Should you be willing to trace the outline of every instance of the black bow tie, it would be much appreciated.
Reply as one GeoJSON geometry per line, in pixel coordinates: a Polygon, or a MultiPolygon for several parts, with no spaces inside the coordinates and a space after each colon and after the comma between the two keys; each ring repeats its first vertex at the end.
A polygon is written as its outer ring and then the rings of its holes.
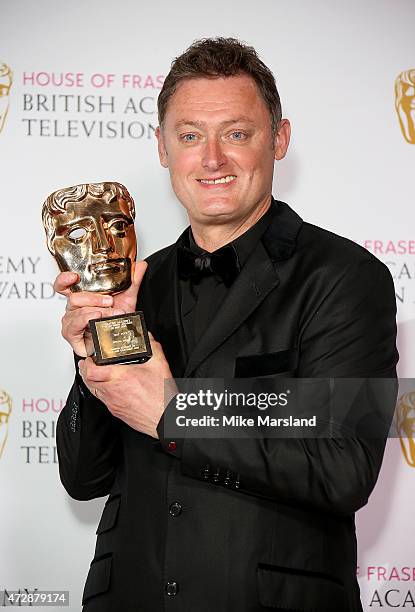
{"type": "Polygon", "coordinates": [[[227,245],[212,253],[205,252],[197,254],[187,247],[181,245],[178,249],[178,266],[179,276],[184,280],[190,279],[194,282],[199,282],[203,276],[214,275],[220,277],[228,288],[231,285],[240,271],[240,267],[237,253],[235,249],[232,245],[227,245]]]}

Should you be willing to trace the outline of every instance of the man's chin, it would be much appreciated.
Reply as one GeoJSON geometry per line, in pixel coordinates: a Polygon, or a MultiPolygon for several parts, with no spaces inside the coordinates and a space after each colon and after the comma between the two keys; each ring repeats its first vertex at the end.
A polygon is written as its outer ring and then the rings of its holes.
{"type": "Polygon", "coordinates": [[[223,222],[224,220],[233,218],[238,212],[238,207],[235,203],[227,201],[215,201],[213,202],[205,203],[200,205],[197,210],[197,217],[199,221],[208,220],[213,222],[216,218],[219,222],[223,222]]]}

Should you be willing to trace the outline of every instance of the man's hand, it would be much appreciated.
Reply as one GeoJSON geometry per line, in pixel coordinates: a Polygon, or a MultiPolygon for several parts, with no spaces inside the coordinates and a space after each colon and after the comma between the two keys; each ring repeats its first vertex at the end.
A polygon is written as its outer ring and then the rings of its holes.
{"type": "Polygon", "coordinates": [[[135,312],[139,288],[148,264],[144,261],[137,261],[133,266],[131,286],[125,291],[113,296],[89,292],[71,292],[69,288],[79,280],[78,274],[70,272],[63,272],[58,275],[54,284],[55,291],[67,297],[66,313],[62,319],[62,334],[77,355],[85,358],[88,354],[85,343],[85,336],[91,333],[87,328],[89,320],[109,316],[135,312]]]}
{"type": "Polygon", "coordinates": [[[153,355],[148,361],[142,364],[115,365],[97,366],[90,357],[79,362],[79,370],[85,384],[94,395],[104,403],[112,414],[136,430],[158,439],[156,428],[167,405],[177,391],[171,372],[160,343],[156,342],[151,334],[149,334],[153,355]]]}

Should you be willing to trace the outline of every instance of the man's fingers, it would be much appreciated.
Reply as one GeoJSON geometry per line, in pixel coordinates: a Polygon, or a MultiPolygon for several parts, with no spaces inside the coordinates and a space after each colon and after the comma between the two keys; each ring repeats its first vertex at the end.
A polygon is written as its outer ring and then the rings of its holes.
{"type": "Polygon", "coordinates": [[[96,309],[90,308],[88,309],[82,309],[78,312],[74,311],[70,313],[66,313],[62,320],[62,335],[68,342],[76,354],[82,357],[86,357],[88,353],[85,343],[85,331],[88,325],[89,320],[94,319],[101,318],[101,312],[96,309]]]}
{"type": "Polygon", "coordinates": [[[79,281],[79,275],[75,273],[71,272],[61,272],[56,278],[53,287],[56,292],[62,295],[67,296],[71,295],[70,287],[75,284],[79,281]]]}
{"type": "Polygon", "coordinates": [[[74,337],[78,337],[83,338],[83,335],[90,319],[98,319],[102,317],[102,311],[95,308],[83,308],[76,311],[74,311],[65,315],[62,320],[62,332],[65,339],[70,340],[74,337]]]}
{"type": "Polygon", "coordinates": [[[126,313],[120,309],[104,308],[85,307],[67,312],[62,319],[62,335],[69,343],[77,355],[85,357],[87,353],[85,345],[84,335],[90,320],[97,319],[108,316],[121,315],[126,313]]]}
{"type": "Polygon", "coordinates": [[[84,358],[88,356],[83,336],[82,338],[73,339],[70,343],[71,346],[74,353],[80,357],[84,358]]]}
{"type": "Polygon", "coordinates": [[[67,311],[71,311],[79,308],[86,307],[99,307],[108,308],[113,305],[113,297],[109,295],[103,295],[98,293],[86,292],[76,292],[69,295],[67,303],[67,311]]]}
{"type": "Polygon", "coordinates": [[[63,318],[62,323],[63,331],[70,335],[82,335],[87,327],[90,320],[99,319],[103,317],[126,314],[123,310],[119,309],[105,308],[101,309],[92,307],[85,307],[66,313],[63,318]]]}
{"type": "Polygon", "coordinates": [[[100,366],[96,365],[91,357],[89,357],[82,362],[79,362],[79,367],[80,373],[83,379],[89,383],[87,384],[94,383],[108,382],[114,379],[114,367],[116,368],[118,366],[100,366]]]}

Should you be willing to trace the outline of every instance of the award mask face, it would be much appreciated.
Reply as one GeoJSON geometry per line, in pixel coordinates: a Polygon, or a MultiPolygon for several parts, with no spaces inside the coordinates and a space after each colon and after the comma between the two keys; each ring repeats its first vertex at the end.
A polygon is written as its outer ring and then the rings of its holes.
{"type": "Polygon", "coordinates": [[[131,269],[136,257],[136,238],[134,226],[135,210],[134,203],[126,188],[118,183],[103,182],[105,183],[83,184],[59,190],[51,194],[44,203],[42,214],[47,237],[48,248],[58,263],[60,270],[76,272],[80,277],[79,283],[73,287],[74,292],[81,290],[113,294],[127,289],[131,283],[131,269]]]}

